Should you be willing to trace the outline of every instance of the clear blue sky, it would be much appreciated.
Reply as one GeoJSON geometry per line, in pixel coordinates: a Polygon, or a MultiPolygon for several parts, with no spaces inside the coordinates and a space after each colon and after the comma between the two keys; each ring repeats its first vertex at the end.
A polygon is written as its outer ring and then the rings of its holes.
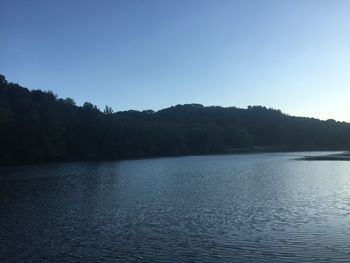
{"type": "Polygon", "coordinates": [[[177,104],[197,102],[206,105],[237,106],[260,105],[277,108],[292,115],[317,117],[323,119],[333,118],[350,122],[350,0],[274,0],[239,1],[231,0],[123,0],[98,1],[78,0],[60,1],[46,0],[0,0],[0,71],[8,80],[19,83],[31,89],[51,90],[61,97],[71,97],[80,105],[85,101],[89,101],[102,108],[106,105],[112,106],[114,110],[141,109],[159,109],[177,104]]]}

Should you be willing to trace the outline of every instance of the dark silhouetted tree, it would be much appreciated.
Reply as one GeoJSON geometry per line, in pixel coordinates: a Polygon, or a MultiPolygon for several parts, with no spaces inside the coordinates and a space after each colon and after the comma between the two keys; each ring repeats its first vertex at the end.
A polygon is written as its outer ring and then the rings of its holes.
{"type": "Polygon", "coordinates": [[[61,99],[49,91],[34,90],[30,91],[14,83],[7,82],[4,76],[0,75],[0,164],[11,164],[36,163],[54,161],[133,158],[170,155],[225,153],[240,151],[248,151],[256,149],[277,150],[350,150],[350,124],[338,122],[332,120],[324,121],[308,118],[292,117],[284,114],[280,111],[260,106],[250,106],[246,109],[215,107],[205,107],[199,104],[178,105],[158,111],[147,110],[143,111],[127,111],[113,113],[112,107],[106,106],[103,112],[90,102],[85,102],[82,107],[77,106],[72,98],[61,99]]]}

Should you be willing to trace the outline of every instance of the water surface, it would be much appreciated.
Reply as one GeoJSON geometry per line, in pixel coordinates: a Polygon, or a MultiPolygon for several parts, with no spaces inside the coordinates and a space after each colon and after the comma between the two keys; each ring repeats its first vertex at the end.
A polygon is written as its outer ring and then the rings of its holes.
{"type": "Polygon", "coordinates": [[[229,262],[350,262],[350,162],[338,161],[302,161],[294,159],[304,153],[263,154],[179,157],[115,162],[85,163],[74,163],[0,169],[0,262],[7,262],[229,262]]]}

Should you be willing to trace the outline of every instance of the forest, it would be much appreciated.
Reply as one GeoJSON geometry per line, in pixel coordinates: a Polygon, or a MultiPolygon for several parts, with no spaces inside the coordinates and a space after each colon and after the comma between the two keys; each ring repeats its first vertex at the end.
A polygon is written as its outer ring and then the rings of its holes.
{"type": "Polygon", "coordinates": [[[102,111],[90,102],[86,102],[81,106],[77,106],[72,98],[61,99],[50,91],[32,90],[22,87],[18,84],[7,81],[4,76],[0,74],[0,165],[8,165],[68,161],[105,160],[167,156],[265,151],[333,150],[350,150],[350,124],[332,120],[322,121],[314,118],[294,117],[283,113],[279,110],[258,106],[250,106],[246,109],[231,107],[205,106],[198,104],[177,105],[157,111],[150,110],[138,111],[134,110],[115,112],[108,106],[102,111]]]}

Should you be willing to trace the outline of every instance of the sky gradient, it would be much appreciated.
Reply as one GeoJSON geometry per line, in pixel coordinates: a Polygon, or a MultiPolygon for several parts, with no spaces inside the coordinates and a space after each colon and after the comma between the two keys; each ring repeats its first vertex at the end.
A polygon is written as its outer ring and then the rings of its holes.
{"type": "Polygon", "coordinates": [[[350,0],[294,0],[276,1],[192,0],[161,0],[89,1],[85,0],[65,1],[36,1],[0,0],[1,12],[0,35],[0,73],[5,75],[7,79],[32,89],[51,90],[60,97],[71,97],[80,105],[87,100],[101,108],[109,104],[115,111],[133,109],[139,110],[150,109],[156,110],[177,104],[196,103],[211,105],[245,107],[249,105],[262,105],[279,109],[291,115],[350,121],[350,0]]]}

